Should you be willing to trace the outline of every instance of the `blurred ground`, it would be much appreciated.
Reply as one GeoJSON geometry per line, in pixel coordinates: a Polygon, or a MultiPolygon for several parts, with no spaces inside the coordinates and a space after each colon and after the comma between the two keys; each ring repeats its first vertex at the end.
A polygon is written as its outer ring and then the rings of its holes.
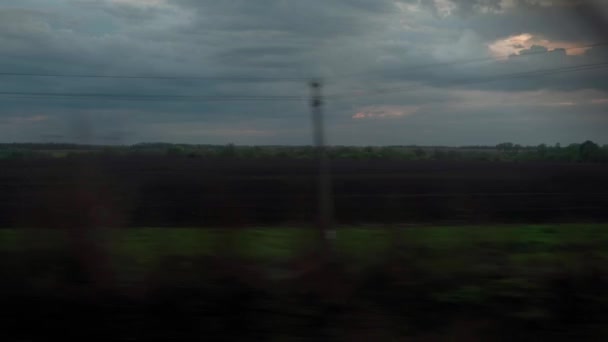
{"type": "MultiPolygon", "coordinates": [[[[122,227],[198,227],[281,226],[314,222],[317,208],[317,164],[311,160],[283,159],[209,160],[198,158],[156,156],[105,157],[80,156],[72,158],[0,160],[0,228],[63,228],[67,226],[122,227]]],[[[413,223],[450,224],[599,222],[608,222],[608,184],[605,180],[608,169],[607,163],[510,162],[506,163],[454,161],[403,161],[381,160],[355,161],[341,160],[332,162],[332,183],[335,220],[342,224],[382,223],[387,224],[413,223]]]]}
{"type": "Polygon", "coordinates": [[[82,263],[76,255],[67,234],[61,231],[41,230],[0,230],[0,282],[3,306],[2,331],[11,340],[45,340],[51,337],[79,339],[94,334],[100,338],[118,340],[190,340],[194,339],[303,340],[323,339],[342,340],[443,340],[448,336],[456,340],[538,340],[605,339],[608,335],[608,296],[606,276],[608,271],[608,225],[572,225],[421,227],[340,227],[330,253],[322,256],[315,253],[316,237],[313,230],[301,228],[196,229],[151,229],[97,230],[94,236],[99,255],[94,262],[82,263]],[[103,285],[94,275],[105,274],[103,285]]]}

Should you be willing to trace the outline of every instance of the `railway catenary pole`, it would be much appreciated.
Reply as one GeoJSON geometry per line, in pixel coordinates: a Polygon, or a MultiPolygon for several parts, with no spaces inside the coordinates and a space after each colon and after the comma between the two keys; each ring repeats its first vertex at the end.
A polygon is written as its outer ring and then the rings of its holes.
{"type": "Polygon", "coordinates": [[[327,248],[330,241],[335,239],[336,232],[332,225],[333,217],[333,207],[331,177],[329,160],[327,151],[323,112],[323,106],[322,83],[319,79],[310,81],[313,137],[314,144],[318,166],[318,178],[317,191],[318,201],[317,224],[319,231],[321,241],[327,248]]]}

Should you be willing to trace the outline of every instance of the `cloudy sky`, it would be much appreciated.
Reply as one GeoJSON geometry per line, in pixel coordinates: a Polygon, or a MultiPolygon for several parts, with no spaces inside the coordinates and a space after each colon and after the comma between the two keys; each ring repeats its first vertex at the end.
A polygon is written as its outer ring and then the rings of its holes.
{"type": "Polygon", "coordinates": [[[605,1],[563,0],[73,0],[0,0],[0,142],[67,142],[117,144],[159,141],[190,143],[283,144],[311,144],[308,79],[323,79],[329,140],[333,144],[379,145],[390,144],[451,145],[492,144],[508,141],[524,144],[584,142],[587,138],[603,144],[608,143],[608,63],[608,30],[603,26],[608,10],[605,1]]]}

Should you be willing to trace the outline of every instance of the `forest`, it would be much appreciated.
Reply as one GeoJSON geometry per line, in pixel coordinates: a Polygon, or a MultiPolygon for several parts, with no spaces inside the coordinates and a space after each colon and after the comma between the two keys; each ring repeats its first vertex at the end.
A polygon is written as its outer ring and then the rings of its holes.
{"type": "MultiPolygon", "coordinates": [[[[498,144],[494,146],[462,146],[458,147],[405,145],[401,146],[327,146],[327,154],[331,159],[340,160],[399,160],[414,161],[418,160],[457,161],[553,161],[576,162],[608,162],[608,145],[601,145],[588,140],[581,143],[575,143],[562,146],[558,143],[554,145],[541,144],[536,146],[524,146],[508,142],[498,144]]],[[[252,146],[228,144],[224,145],[203,145],[160,143],[143,143],[131,145],[90,145],[55,143],[14,143],[12,144],[0,144],[0,159],[46,158],[55,157],[72,157],[76,155],[135,156],[158,155],[178,156],[194,158],[269,159],[311,159],[316,157],[316,149],[312,146],[252,146]]]]}

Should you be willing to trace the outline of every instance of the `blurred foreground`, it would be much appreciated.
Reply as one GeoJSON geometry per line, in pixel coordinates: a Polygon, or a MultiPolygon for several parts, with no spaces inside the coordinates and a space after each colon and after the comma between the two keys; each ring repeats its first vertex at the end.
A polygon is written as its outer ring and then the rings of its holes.
{"type": "Polygon", "coordinates": [[[446,340],[561,340],[584,339],[603,340],[608,337],[608,225],[544,225],[526,226],[364,228],[341,227],[328,253],[318,254],[315,230],[300,228],[194,229],[135,229],[90,231],[77,240],[62,230],[0,230],[0,296],[4,313],[0,323],[4,341],[72,340],[320,340],[446,340]]]}

